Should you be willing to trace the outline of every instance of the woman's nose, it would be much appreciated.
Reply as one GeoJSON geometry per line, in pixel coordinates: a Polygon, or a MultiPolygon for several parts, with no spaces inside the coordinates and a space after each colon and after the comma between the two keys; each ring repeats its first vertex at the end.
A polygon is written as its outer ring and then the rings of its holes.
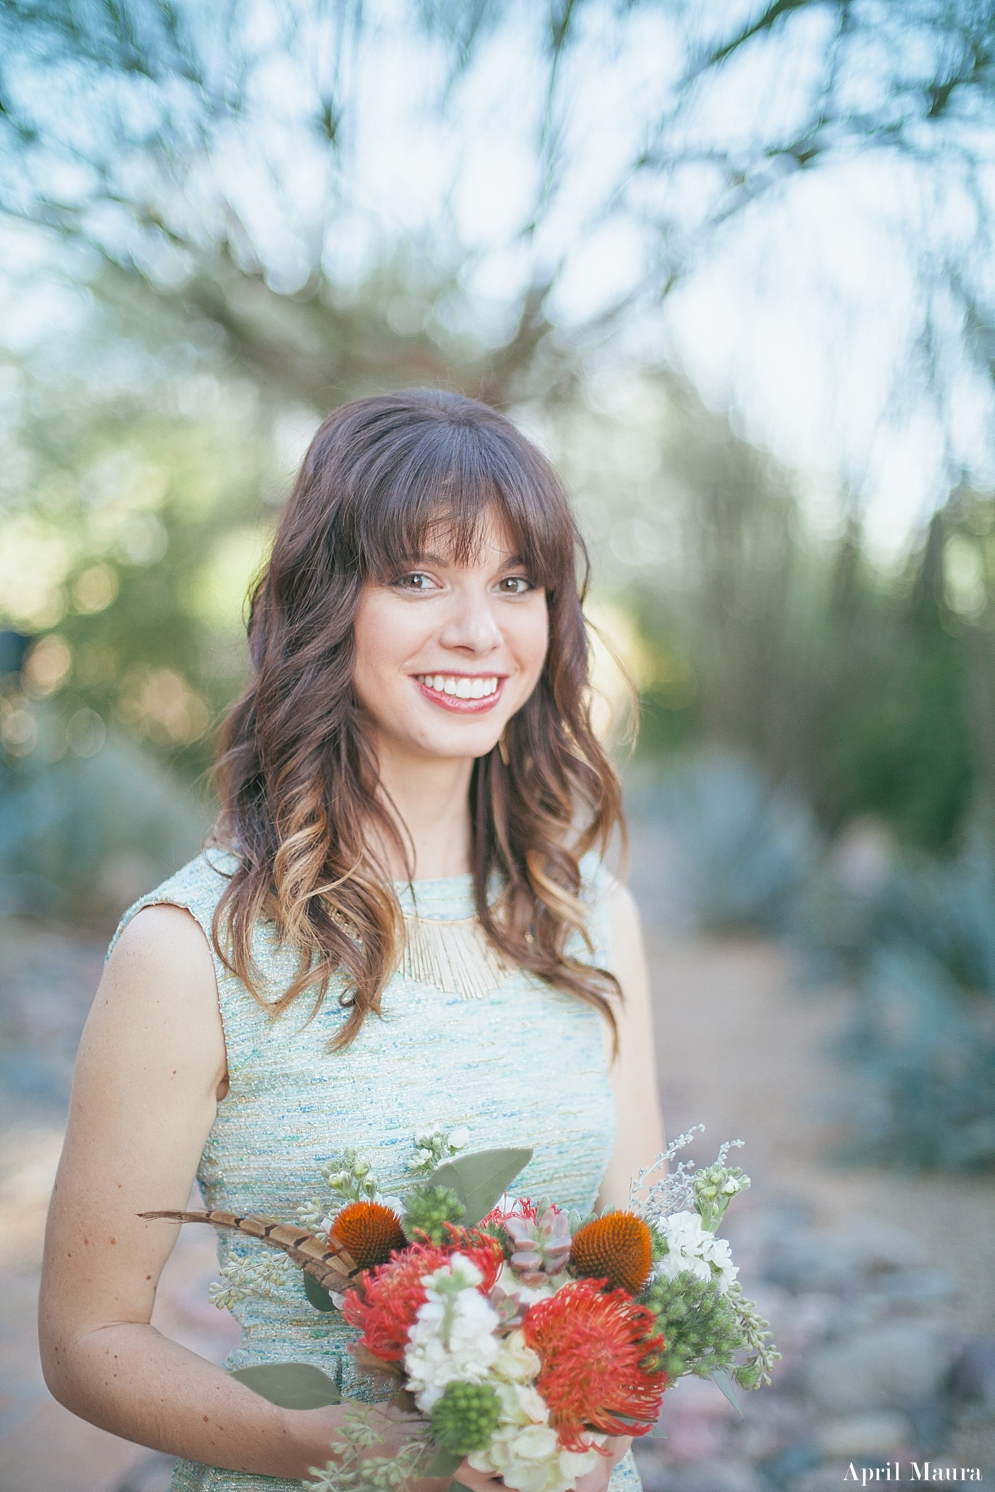
{"type": "Polygon", "coordinates": [[[440,636],[440,641],[445,647],[466,649],[476,653],[487,652],[501,645],[503,637],[488,596],[463,591],[455,597],[453,607],[440,636]]]}

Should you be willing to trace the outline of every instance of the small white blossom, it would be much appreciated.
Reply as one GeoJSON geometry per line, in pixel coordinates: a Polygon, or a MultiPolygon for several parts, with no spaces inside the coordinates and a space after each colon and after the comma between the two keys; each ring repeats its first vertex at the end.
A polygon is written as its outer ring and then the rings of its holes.
{"type": "Polygon", "coordinates": [[[405,1210],[405,1205],[403,1199],[397,1196],[383,1195],[378,1192],[373,1199],[376,1203],[390,1209],[398,1216],[398,1220],[400,1220],[405,1210]]]}
{"type": "Polygon", "coordinates": [[[703,1227],[701,1219],[696,1212],[686,1211],[661,1219],[658,1225],[667,1243],[667,1251],[655,1267],[656,1274],[671,1280],[683,1272],[689,1272],[702,1281],[716,1279],[724,1294],[736,1278],[739,1269],[733,1265],[728,1242],[716,1236],[703,1227]]]}
{"type": "Polygon", "coordinates": [[[484,1276],[469,1259],[455,1252],[446,1264],[423,1278],[427,1299],[419,1309],[409,1335],[403,1364],[409,1380],[408,1386],[419,1408],[426,1413],[438,1401],[448,1383],[455,1381],[481,1383],[499,1354],[500,1342],[495,1333],[500,1323],[497,1314],[477,1288],[484,1276]]]}
{"type": "Polygon", "coordinates": [[[469,1128],[461,1126],[450,1132],[437,1125],[413,1135],[416,1148],[414,1159],[409,1168],[414,1173],[430,1174],[468,1144],[470,1136],[469,1128]]]}
{"type": "Polygon", "coordinates": [[[495,1376],[510,1383],[523,1384],[531,1382],[537,1377],[541,1367],[541,1361],[537,1353],[526,1345],[523,1331],[517,1328],[500,1341],[499,1351],[492,1364],[491,1373],[495,1376]]]}
{"type": "Polygon", "coordinates": [[[469,1463],[475,1470],[499,1475],[507,1486],[519,1492],[570,1492],[579,1478],[594,1469],[599,1455],[594,1446],[603,1442],[604,1436],[589,1436],[591,1449],[580,1454],[562,1449],[556,1431],[548,1423],[548,1409],[538,1392],[524,1385],[495,1382],[501,1410],[498,1427],[487,1448],[468,1456],[469,1463]]]}

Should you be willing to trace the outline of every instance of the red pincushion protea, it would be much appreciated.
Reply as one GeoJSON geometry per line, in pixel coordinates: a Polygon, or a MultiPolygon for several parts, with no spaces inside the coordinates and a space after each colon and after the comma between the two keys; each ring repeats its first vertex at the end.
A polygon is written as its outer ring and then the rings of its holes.
{"type": "Polygon", "coordinates": [[[662,1337],[653,1335],[657,1321],[652,1312],[634,1302],[623,1289],[603,1293],[601,1281],[584,1279],[567,1284],[553,1295],[532,1305],[523,1321],[525,1341],[539,1354],[543,1364],[535,1386],[550,1409],[550,1419],[568,1450],[585,1450],[581,1435],[586,1430],[612,1435],[635,1436],[646,1434],[656,1420],[667,1381],[665,1373],[640,1366],[650,1354],[663,1348],[662,1337]]]}
{"type": "Polygon", "coordinates": [[[538,1216],[538,1207],[527,1198],[514,1199],[513,1205],[506,1209],[495,1206],[481,1221],[481,1226],[490,1223],[501,1223],[511,1217],[524,1217],[534,1222],[538,1216]]]}
{"type": "Polygon", "coordinates": [[[403,1358],[409,1332],[419,1309],[426,1299],[426,1291],[421,1279],[446,1263],[447,1254],[444,1249],[422,1244],[413,1244],[386,1263],[366,1273],[362,1279],[361,1288],[346,1291],[342,1314],[349,1324],[362,1330],[361,1344],[382,1361],[399,1361],[403,1358]]]}
{"type": "Polygon", "coordinates": [[[489,1294],[495,1283],[504,1261],[504,1251],[499,1240],[474,1228],[469,1229],[446,1224],[449,1238],[442,1246],[447,1254],[457,1252],[472,1261],[481,1272],[483,1279],[479,1287],[482,1293],[489,1294]]]}

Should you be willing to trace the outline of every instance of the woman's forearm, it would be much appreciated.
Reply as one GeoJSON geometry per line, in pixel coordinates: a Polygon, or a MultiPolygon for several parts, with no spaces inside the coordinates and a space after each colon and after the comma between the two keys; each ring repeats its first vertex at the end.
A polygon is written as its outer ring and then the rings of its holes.
{"type": "Polygon", "coordinates": [[[148,1324],[118,1322],[89,1332],[70,1343],[50,1343],[43,1354],[46,1381],[53,1395],[74,1414],[117,1435],[164,1452],[222,1468],[293,1480],[306,1478],[310,1467],[325,1464],[333,1454],[335,1433],[346,1411],[340,1405],[309,1411],[284,1410],[268,1402],[215,1365],[165,1337],[148,1324]]]}

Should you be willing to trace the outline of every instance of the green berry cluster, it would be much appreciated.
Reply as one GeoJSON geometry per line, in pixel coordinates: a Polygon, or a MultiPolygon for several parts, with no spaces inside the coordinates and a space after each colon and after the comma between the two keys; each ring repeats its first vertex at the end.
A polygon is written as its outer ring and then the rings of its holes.
{"type": "Polygon", "coordinates": [[[500,1403],[494,1388],[487,1384],[474,1384],[462,1382],[451,1382],[446,1387],[442,1396],[433,1407],[430,1414],[432,1433],[439,1445],[452,1452],[464,1456],[486,1447],[498,1425],[500,1414],[500,1403]]]}
{"type": "Polygon", "coordinates": [[[476,1231],[482,1235],[492,1237],[499,1243],[506,1258],[510,1258],[515,1249],[506,1230],[500,1222],[492,1221],[484,1221],[477,1225],[476,1231]]]}
{"type": "Polygon", "coordinates": [[[707,1378],[715,1370],[729,1365],[735,1352],[745,1346],[744,1337],[734,1309],[715,1281],[703,1281],[686,1271],[671,1279],[658,1279],[652,1282],[639,1298],[654,1312],[664,1340],[664,1348],[656,1357],[653,1366],[663,1368],[671,1381],[687,1373],[707,1378]]]}
{"type": "Polygon", "coordinates": [[[657,1262],[669,1251],[668,1242],[660,1227],[652,1221],[648,1221],[648,1226],[651,1238],[652,1252],[651,1256],[653,1264],[657,1262]]]}
{"type": "Polygon", "coordinates": [[[426,1239],[436,1245],[442,1243],[447,1235],[446,1223],[458,1224],[464,1216],[465,1208],[455,1191],[446,1187],[423,1184],[413,1188],[407,1195],[402,1226],[408,1239],[426,1239]]]}

